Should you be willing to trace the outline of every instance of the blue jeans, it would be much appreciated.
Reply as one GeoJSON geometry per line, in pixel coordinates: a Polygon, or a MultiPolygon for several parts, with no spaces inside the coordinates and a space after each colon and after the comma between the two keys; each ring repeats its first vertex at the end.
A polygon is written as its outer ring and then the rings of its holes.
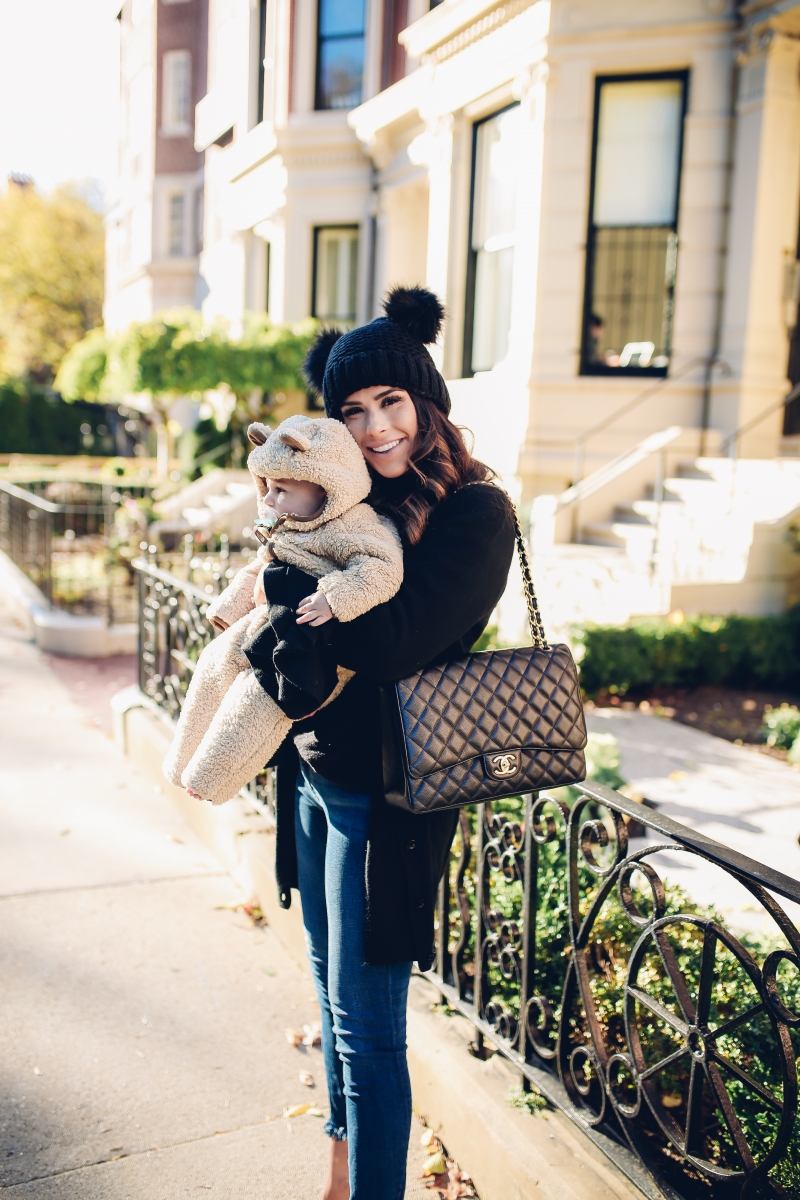
{"type": "Polygon", "coordinates": [[[406,1010],[411,964],[369,965],[363,960],[366,900],[365,869],[370,810],[370,796],[337,788],[302,762],[297,790],[296,831],[299,883],[308,953],[321,1013],[322,1045],[331,1110],[325,1131],[335,1139],[347,1138],[351,1200],[404,1200],[411,1115],[411,1093],[406,1058],[406,1010]]]}

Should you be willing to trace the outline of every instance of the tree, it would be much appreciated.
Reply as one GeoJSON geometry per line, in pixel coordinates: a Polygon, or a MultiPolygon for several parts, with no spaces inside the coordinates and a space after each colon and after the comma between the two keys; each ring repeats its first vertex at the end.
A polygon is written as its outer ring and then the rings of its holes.
{"type": "Polygon", "coordinates": [[[32,184],[9,184],[8,194],[0,198],[0,375],[33,379],[45,384],[51,382],[65,353],[101,322],[103,293],[104,233],[102,217],[74,190],[62,187],[45,197],[37,193],[32,184]]]}
{"type": "Polygon", "coordinates": [[[241,338],[233,339],[223,324],[206,325],[195,310],[177,310],[156,315],[151,321],[133,323],[119,335],[109,339],[102,331],[94,330],[72,348],[63,361],[55,385],[66,400],[87,399],[116,404],[131,394],[146,394],[151,404],[158,441],[159,474],[165,474],[171,456],[169,410],[176,396],[204,396],[213,402],[218,428],[230,427],[236,437],[254,419],[268,420],[272,396],[281,391],[302,388],[301,366],[314,334],[314,324],[307,321],[295,327],[272,326],[263,318],[251,318],[241,338]]]}

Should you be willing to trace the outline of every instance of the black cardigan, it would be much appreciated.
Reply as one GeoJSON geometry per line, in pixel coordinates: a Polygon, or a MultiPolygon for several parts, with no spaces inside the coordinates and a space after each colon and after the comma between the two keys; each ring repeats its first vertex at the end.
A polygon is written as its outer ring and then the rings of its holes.
{"type": "Polygon", "coordinates": [[[337,786],[372,795],[372,812],[366,866],[367,908],[365,958],[370,964],[417,960],[422,970],[433,964],[434,915],[437,887],[445,868],[457,821],[457,811],[415,816],[388,805],[383,797],[379,685],[404,677],[438,661],[445,661],[468,652],[486,625],[505,588],[514,548],[514,516],[506,495],[493,485],[471,485],[454,493],[433,510],[421,541],[404,552],[404,582],[394,598],[349,623],[330,623],[329,641],[337,662],[357,673],[334,703],[295,726],[294,748],[290,740],[278,754],[276,871],[281,906],[291,906],[290,888],[298,886],[294,829],[294,800],[299,754],[317,772],[337,786]]]}

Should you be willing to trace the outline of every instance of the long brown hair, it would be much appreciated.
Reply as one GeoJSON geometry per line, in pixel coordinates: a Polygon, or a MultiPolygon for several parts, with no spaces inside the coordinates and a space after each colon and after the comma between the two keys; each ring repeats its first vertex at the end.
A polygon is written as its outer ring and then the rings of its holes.
{"type": "Polygon", "coordinates": [[[398,526],[403,540],[410,545],[418,544],[425,531],[431,511],[442,501],[460,487],[472,482],[489,482],[495,478],[495,472],[472,456],[465,442],[462,430],[451,422],[437,406],[425,398],[411,395],[417,413],[418,431],[411,454],[409,472],[400,480],[385,480],[372,470],[373,487],[370,499],[377,509],[392,518],[398,526]]]}

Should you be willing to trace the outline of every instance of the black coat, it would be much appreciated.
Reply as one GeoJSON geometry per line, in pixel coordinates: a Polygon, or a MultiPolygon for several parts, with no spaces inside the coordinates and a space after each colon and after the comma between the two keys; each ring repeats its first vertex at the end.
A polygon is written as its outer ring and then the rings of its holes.
{"type": "Polygon", "coordinates": [[[367,908],[365,957],[370,964],[416,960],[424,970],[433,963],[434,911],[438,885],[446,865],[457,822],[457,811],[415,816],[388,805],[383,797],[379,686],[468,652],[486,625],[505,588],[514,548],[514,515],[505,494],[492,485],[471,485],[451,495],[433,511],[421,542],[404,550],[404,582],[394,598],[349,623],[330,623],[329,642],[338,663],[357,672],[334,703],[295,726],[294,746],[288,741],[278,754],[276,871],[281,905],[289,908],[291,887],[297,887],[297,866],[294,833],[294,801],[299,753],[311,767],[335,785],[372,795],[372,813],[366,866],[367,908]]]}

